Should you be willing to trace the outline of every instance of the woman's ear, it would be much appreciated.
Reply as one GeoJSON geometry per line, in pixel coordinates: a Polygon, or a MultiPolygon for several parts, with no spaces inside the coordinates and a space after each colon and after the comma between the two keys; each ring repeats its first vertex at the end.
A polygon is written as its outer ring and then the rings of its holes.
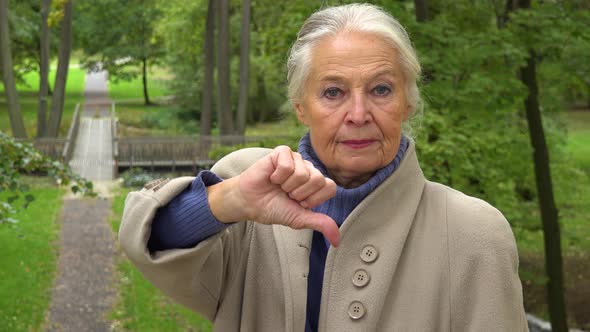
{"type": "Polygon", "coordinates": [[[301,123],[306,126],[308,126],[307,120],[305,114],[305,112],[301,103],[294,103],[293,105],[295,109],[296,114],[299,121],[301,123]]]}

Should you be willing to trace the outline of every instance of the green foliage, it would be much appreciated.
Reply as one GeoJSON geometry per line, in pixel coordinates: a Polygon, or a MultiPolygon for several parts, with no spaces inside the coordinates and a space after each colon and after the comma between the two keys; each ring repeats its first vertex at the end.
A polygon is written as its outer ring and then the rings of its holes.
{"type": "MultiPolygon", "coordinates": [[[[23,83],[24,75],[34,71],[38,71],[40,59],[39,52],[39,38],[41,26],[40,11],[40,7],[41,1],[33,0],[9,0],[9,30],[11,42],[11,50],[14,73],[17,83],[23,83]]],[[[57,55],[57,43],[58,45],[57,31],[50,31],[50,54],[57,55]]],[[[2,86],[2,80],[0,80],[0,86],[2,86]]]]}
{"type": "Polygon", "coordinates": [[[157,0],[136,0],[123,2],[114,0],[81,0],[76,3],[76,15],[74,19],[74,28],[76,32],[76,38],[84,53],[82,62],[85,67],[91,69],[103,68],[108,70],[111,80],[130,80],[141,75],[140,66],[143,59],[149,60],[148,65],[156,65],[162,55],[162,39],[154,33],[154,23],[160,15],[160,11],[157,0]]]}
{"type": "Polygon", "coordinates": [[[123,186],[127,188],[136,188],[141,187],[148,182],[156,179],[160,177],[158,174],[150,174],[146,173],[143,169],[139,168],[131,168],[120,175],[123,179],[123,186]]]}
{"type": "MultiPolygon", "coordinates": [[[[50,302],[51,290],[56,268],[57,254],[54,245],[59,233],[59,224],[56,220],[62,205],[62,198],[63,191],[57,188],[50,183],[41,183],[28,179],[24,180],[31,185],[31,194],[37,198],[26,210],[20,210],[14,217],[22,222],[16,224],[0,225],[0,241],[3,253],[0,257],[0,321],[2,331],[40,331],[50,302]]],[[[3,191],[0,195],[0,201],[4,201],[10,194],[3,191]]],[[[22,199],[15,202],[18,206],[23,203],[22,199]]]]}
{"type": "Polygon", "coordinates": [[[58,184],[69,185],[70,189],[73,193],[92,194],[92,183],[71,172],[70,168],[41,154],[33,148],[30,144],[16,141],[12,138],[0,131],[0,154],[2,157],[0,160],[0,193],[8,193],[7,201],[0,204],[0,223],[17,221],[9,216],[15,212],[15,205],[18,199],[22,197],[22,201],[16,207],[26,208],[33,201],[34,197],[30,192],[30,187],[22,181],[21,174],[27,174],[42,173],[54,179],[58,184]]]}
{"type": "MultiPolygon", "coordinates": [[[[24,120],[26,131],[32,136],[36,136],[36,132],[37,128],[36,124],[39,99],[37,90],[39,85],[39,75],[37,71],[23,73],[21,83],[16,85],[19,93],[19,99],[24,120]]],[[[85,78],[86,74],[84,70],[70,67],[68,75],[68,81],[66,87],[66,99],[59,133],[61,137],[65,137],[69,129],[76,104],[83,101],[83,94],[85,78]]],[[[0,130],[10,135],[11,129],[3,87],[4,86],[0,85],[0,130]]],[[[54,82],[56,70],[49,71],[49,81],[54,82]]]]}
{"type": "Polygon", "coordinates": [[[294,137],[275,138],[271,138],[265,139],[259,142],[251,143],[240,144],[231,146],[220,146],[211,150],[209,153],[209,158],[213,160],[218,160],[230,153],[237,150],[245,148],[257,147],[264,148],[268,148],[272,149],[280,145],[286,145],[290,147],[293,151],[297,151],[298,143],[301,137],[299,136],[292,136],[294,137]]]}
{"type": "MultiPolygon", "coordinates": [[[[129,99],[142,100],[143,96],[142,89],[142,81],[140,77],[137,77],[127,81],[121,80],[114,80],[109,82],[109,97],[117,102],[124,100],[128,101],[129,99]]],[[[148,73],[148,84],[150,97],[160,97],[167,96],[172,94],[168,86],[168,77],[167,73],[164,69],[157,67],[151,67],[148,73]]],[[[139,72],[140,68],[134,69],[128,68],[132,70],[139,72]]]]}

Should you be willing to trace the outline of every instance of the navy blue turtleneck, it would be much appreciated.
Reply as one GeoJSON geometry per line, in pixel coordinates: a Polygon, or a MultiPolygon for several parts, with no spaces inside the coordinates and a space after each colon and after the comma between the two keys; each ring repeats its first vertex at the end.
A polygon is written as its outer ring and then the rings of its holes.
{"type": "MultiPolygon", "coordinates": [[[[187,248],[195,246],[201,241],[230,226],[216,220],[209,208],[207,199],[206,186],[213,185],[223,180],[210,171],[201,171],[188,188],[158,210],[152,224],[152,231],[148,244],[148,248],[151,252],[176,248],[187,248]]],[[[400,146],[394,159],[391,163],[380,169],[365,183],[358,187],[349,189],[338,186],[336,196],[311,210],[330,216],[340,226],[359,203],[396,170],[402,160],[409,145],[409,140],[402,135],[400,146]]],[[[329,245],[321,233],[314,231],[310,256],[307,297],[306,318],[306,332],[317,331],[320,309],[322,287],[325,262],[329,245]]],[[[302,155],[303,159],[308,160],[325,176],[329,176],[327,170],[317,156],[313,148],[308,133],[299,142],[298,152],[302,155]]]]}

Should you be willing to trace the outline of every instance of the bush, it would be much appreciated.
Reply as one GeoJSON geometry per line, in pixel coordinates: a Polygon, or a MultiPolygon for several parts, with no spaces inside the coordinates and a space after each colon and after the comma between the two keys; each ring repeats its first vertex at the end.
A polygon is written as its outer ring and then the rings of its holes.
{"type": "Polygon", "coordinates": [[[139,168],[132,168],[122,173],[123,182],[123,186],[129,188],[133,188],[142,187],[146,183],[153,180],[161,177],[160,174],[154,173],[146,173],[143,169],[139,168]]]}
{"type": "Polygon", "coordinates": [[[16,220],[10,217],[16,211],[13,205],[19,198],[23,198],[22,208],[26,208],[35,198],[30,192],[30,187],[22,181],[21,176],[27,174],[45,174],[54,179],[57,184],[69,185],[72,192],[75,193],[80,192],[87,195],[94,195],[92,182],[88,181],[73,173],[69,167],[58,161],[53,160],[37,151],[28,143],[18,142],[13,138],[0,131],[0,170],[0,192],[8,192],[9,194],[7,201],[0,204],[0,224],[7,222],[16,222],[16,220]]]}

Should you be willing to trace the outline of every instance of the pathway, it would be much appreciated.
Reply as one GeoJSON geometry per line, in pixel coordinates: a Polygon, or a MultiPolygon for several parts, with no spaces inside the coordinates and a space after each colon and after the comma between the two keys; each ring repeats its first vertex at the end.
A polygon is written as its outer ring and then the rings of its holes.
{"type": "Polygon", "coordinates": [[[77,142],[70,165],[76,173],[93,181],[97,190],[103,198],[81,198],[74,195],[67,195],[61,213],[62,227],[60,236],[59,255],[57,275],[53,290],[46,331],[74,331],[108,331],[113,330],[106,316],[112,307],[117,293],[112,286],[115,282],[114,275],[114,258],[116,254],[114,238],[109,221],[111,201],[107,199],[109,188],[112,184],[113,172],[111,122],[109,116],[110,101],[107,96],[107,88],[106,73],[100,72],[87,75],[85,95],[86,102],[83,108],[77,142]]]}
{"type": "Polygon", "coordinates": [[[110,112],[111,102],[108,98],[108,90],[106,72],[99,72],[87,74],[85,93],[85,102],[81,116],[79,130],[70,165],[74,172],[90,180],[112,180],[114,173],[113,167],[114,163],[112,152],[112,134],[110,112]]]}

